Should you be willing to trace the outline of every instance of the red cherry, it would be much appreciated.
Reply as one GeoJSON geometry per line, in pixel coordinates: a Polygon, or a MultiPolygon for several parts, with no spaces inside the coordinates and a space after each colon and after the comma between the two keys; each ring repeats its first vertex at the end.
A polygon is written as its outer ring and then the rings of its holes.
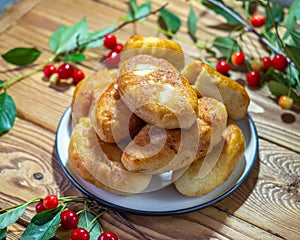
{"type": "Polygon", "coordinates": [[[114,52],[116,51],[111,51],[106,57],[105,61],[105,65],[109,68],[117,68],[120,60],[120,53],[114,52]]]}
{"type": "Polygon", "coordinates": [[[85,74],[80,70],[79,69],[75,69],[73,72],[73,77],[72,75],[73,81],[75,84],[76,84],[85,78],[85,74]]]}
{"type": "Polygon", "coordinates": [[[284,71],[288,65],[288,62],[285,56],[281,54],[277,54],[273,57],[272,62],[272,64],[273,68],[279,71],[284,71]]]}
{"type": "Polygon", "coordinates": [[[114,48],[113,51],[119,53],[122,51],[123,47],[124,46],[120,43],[117,43],[114,48]]]}
{"type": "Polygon", "coordinates": [[[98,238],[98,240],[118,240],[118,238],[116,234],[112,232],[103,232],[98,238]]]}
{"type": "Polygon", "coordinates": [[[58,205],[58,197],[56,195],[52,194],[47,196],[46,196],[43,201],[43,206],[47,209],[52,209],[57,207],[58,205]]]}
{"type": "Polygon", "coordinates": [[[263,68],[265,71],[269,69],[271,66],[272,68],[272,60],[268,57],[267,56],[262,58],[263,64],[263,68]]]}
{"type": "Polygon", "coordinates": [[[278,100],[278,102],[279,106],[283,109],[291,109],[293,105],[294,102],[292,98],[288,97],[289,96],[282,95],[278,100]]]}
{"type": "Polygon", "coordinates": [[[60,79],[67,79],[72,77],[74,69],[72,65],[68,63],[63,63],[58,69],[58,74],[60,79]]]}
{"type": "Polygon", "coordinates": [[[107,34],[104,38],[104,46],[109,49],[114,49],[115,45],[116,47],[117,40],[116,36],[113,34],[107,34]]]}
{"type": "Polygon", "coordinates": [[[235,66],[239,66],[243,64],[245,60],[245,58],[244,53],[240,51],[237,51],[233,53],[231,57],[231,61],[235,66]]]}
{"type": "Polygon", "coordinates": [[[44,211],[47,210],[44,206],[43,203],[43,201],[41,201],[37,203],[35,207],[36,211],[36,213],[39,213],[44,211]]]}
{"type": "Polygon", "coordinates": [[[265,26],[266,21],[266,17],[259,14],[253,14],[250,19],[251,23],[253,27],[257,27],[258,28],[263,26],[264,24],[265,26]]]}
{"type": "Polygon", "coordinates": [[[260,83],[261,77],[260,73],[256,71],[250,71],[252,72],[248,72],[246,76],[247,84],[250,86],[256,86],[260,83]]]}
{"type": "Polygon", "coordinates": [[[216,70],[220,73],[224,75],[228,75],[228,73],[231,68],[229,64],[224,60],[219,60],[216,65],[216,70]]]}
{"type": "Polygon", "coordinates": [[[57,68],[52,64],[50,64],[46,66],[43,68],[43,70],[45,78],[49,79],[50,78],[52,74],[57,73],[57,68]]]}
{"type": "Polygon", "coordinates": [[[76,228],[79,221],[78,215],[73,211],[71,210],[64,210],[60,215],[61,223],[62,227],[66,229],[71,229],[76,228]]]}
{"type": "Polygon", "coordinates": [[[74,240],[88,240],[90,239],[90,235],[88,231],[86,229],[82,228],[77,228],[73,230],[71,234],[71,239],[74,240]]]}

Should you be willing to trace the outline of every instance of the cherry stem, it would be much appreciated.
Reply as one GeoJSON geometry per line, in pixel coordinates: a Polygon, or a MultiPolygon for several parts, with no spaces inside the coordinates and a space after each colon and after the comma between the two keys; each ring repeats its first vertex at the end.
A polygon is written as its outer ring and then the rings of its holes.
{"type": "Polygon", "coordinates": [[[31,70],[23,74],[16,77],[11,78],[6,81],[5,81],[2,83],[0,83],[0,89],[2,88],[7,89],[12,85],[19,81],[23,80],[24,78],[28,77],[37,72],[41,70],[42,70],[45,65],[46,64],[42,64],[37,66],[31,70]]]}
{"type": "Polygon", "coordinates": [[[0,84],[0,91],[3,87],[6,90],[11,86],[16,83],[32,75],[41,70],[46,66],[51,63],[55,62],[58,56],[53,56],[45,63],[38,65],[30,70],[31,71],[25,72],[26,73],[20,75],[16,77],[11,78],[1,83],[0,84]]]}

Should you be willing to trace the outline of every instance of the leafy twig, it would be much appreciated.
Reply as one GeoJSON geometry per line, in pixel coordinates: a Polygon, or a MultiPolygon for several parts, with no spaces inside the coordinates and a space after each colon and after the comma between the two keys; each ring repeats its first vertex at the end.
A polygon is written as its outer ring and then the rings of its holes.
{"type": "Polygon", "coordinates": [[[219,7],[229,14],[239,22],[243,25],[245,26],[245,27],[248,31],[253,33],[259,37],[263,43],[264,43],[271,49],[276,53],[281,53],[283,52],[279,49],[273,46],[262,34],[258,32],[248,23],[238,15],[230,9],[220,1],[214,0],[206,0],[213,4],[219,7]]]}
{"type": "MultiPolygon", "coordinates": [[[[126,26],[126,25],[134,23],[147,17],[151,15],[154,15],[163,9],[167,7],[168,3],[166,3],[162,5],[162,6],[155,10],[151,11],[148,13],[133,19],[126,21],[122,23],[116,27],[111,31],[108,33],[114,33],[119,30],[126,26]]],[[[105,37],[106,33],[105,35],[102,35],[94,39],[92,39],[88,41],[80,43],[80,45],[85,45],[90,43],[101,39],[105,37]]]]}

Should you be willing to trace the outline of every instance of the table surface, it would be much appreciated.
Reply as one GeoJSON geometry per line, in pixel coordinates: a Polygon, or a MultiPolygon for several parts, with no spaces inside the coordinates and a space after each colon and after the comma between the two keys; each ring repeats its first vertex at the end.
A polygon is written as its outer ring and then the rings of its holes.
{"type": "MultiPolygon", "coordinates": [[[[251,173],[238,189],[221,201],[209,207],[189,213],[172,216],[147,216],[124,213],[125,218],[134,226],[152,239],[296,239],[300,239],[300,117],[299,112],[280,109],[276,102],[270,98],[265,88],[255,89],[247,89],[252,101],[249,112],[257,128],[259,140],[259,151],[258,158],[251,173]]],[[[82,195],[67,178],[59,165],[55,149],[55,135],[58,124],[63,113],[71,102],[74,86],[69,86],[63,89],[49,86],[49,82],[43,80],[43,76],[40,72],[12,86],[8,91],[15,101],[17,108],[17,116],[13,129],[0,137],[0,209],[51,194],[56,194],[60,196],[82,195]],[[37,180],[34,173],[42,173],[43,178],[37,180]]],[[[127,1],[107,0],[22,0],[0,18],[0,49],[2,54],[15,47],[35,47],[49,51],[48,42],[49,37],[61,24],[70,25],[81,20],[85,15],[91,31],[103,28],[117,21],[120,16],[124,16],[128,10],[127,1]]],[[[199,18],[198,29],[199,35],[211,37],[222,33],[222,19],[200,6],[195,9],[199,18]]],[[[139,235],[125,224],[114,213],[107,213],[100,219],[105,229],[117,233],[121,239],[141,239],[139,235]]],[[[156,35],[156,30],[152,28],[155,17],[149,19],[149,24],[141,23],[126,26],[116,33],[119,41],[124,42],[134,33],[142,35],[156,35]]],[[[31,206],[15,225],[9,227],[8,239],[18,239],[35,212],[31,206]]],[[[80,66],[88,75],[99,63],[99,59],[108,52],[102,49],[89,52],[87,60],[80,66]]],[[[19,75],[29,69],[18,69],[0,59],[0,79],[7,79],[19,75]]],[[[168,7],[183,19],[188,19],[189,5],[184,1],[171,1],[168,7]]],[[[188,39],[185,20],[179,34],[181,40],[188,39]]],[[[190,54],[196,54],[189,43],[182,41],[183,50],[190,54]]],[[[161,6],[162,1],[153,0],[153,8],[161,6]]],[[[43,54],[39,61],[43,63],[48,57],[43,54]]]]}

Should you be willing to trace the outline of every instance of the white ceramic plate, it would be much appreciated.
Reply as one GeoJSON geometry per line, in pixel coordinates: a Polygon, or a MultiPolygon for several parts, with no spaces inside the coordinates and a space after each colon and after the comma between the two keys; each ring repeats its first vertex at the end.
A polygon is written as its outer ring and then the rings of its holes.
{"type": "Polygon", "coordinates": [[[258,139],[256,130],[253,121],[249,115],[245,119],[236,122],[242,130],[246,141],[246,149],[242,158],[229,179],[221,185],[208,194],[201,197],[187,197],[180,194],[172,185],[157,191],[126,196],[121,196],[109,193],[101,189],[96,187],[83,179],[73,170],[68,159],[68,148],[71,132],[71,109],[69,106],[62,117],[57,129],[56,138],[56,149],[58,158],[62,168],[68,177],[78,189],[91,198],[104,205],[112,208],[147,215],[171,215],[189,212],[203,208],[216,203],[227,196],[239,187],[249,174],[253,167],[258,153],[258,139]]]}

